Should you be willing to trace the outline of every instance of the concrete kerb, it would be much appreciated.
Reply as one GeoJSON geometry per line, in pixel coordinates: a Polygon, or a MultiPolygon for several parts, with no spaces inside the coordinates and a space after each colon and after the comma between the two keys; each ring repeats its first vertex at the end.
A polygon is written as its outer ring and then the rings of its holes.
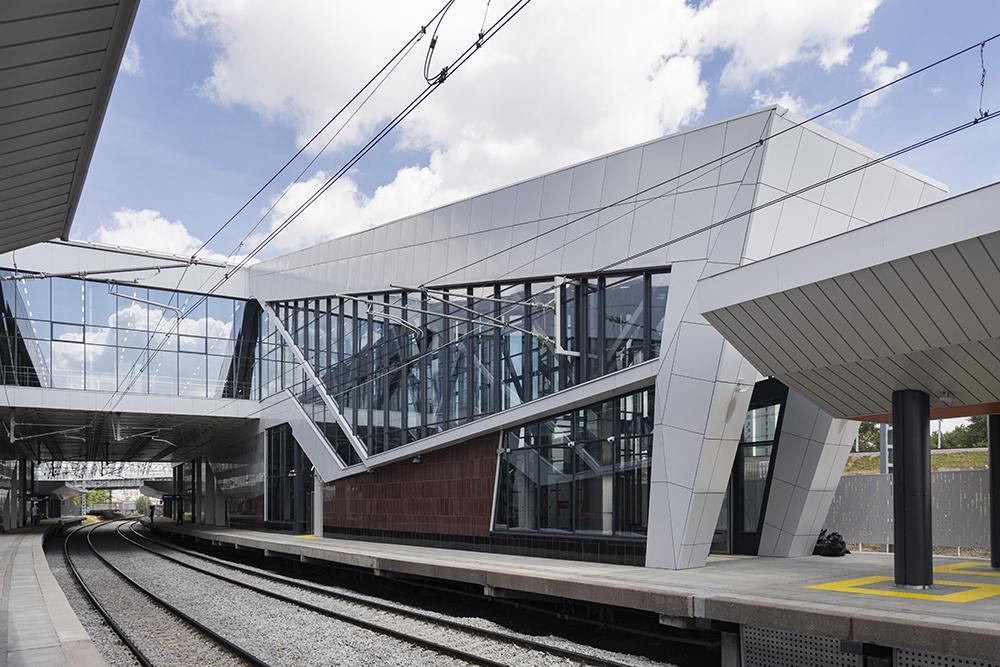
{"type": "MultiPolygon", "coordinates": [[[[50,570],[43,548],[44,540],[53,534],[60,533],[65,525],[75,521],[59,521],[45,526],[44,530],[28,535],[26,539],[30,542],[30,556],[32,563],[32,571],[40,592],[43,604],[66,664],[83,667],[98,667],[106,664],[93,642],[66,598],[63,591],[50,570]]],[[[24,549],[26,545],[22,542],[18,550],[24,549]]]]}
{"type": "Polygon", "coordinates": [[[965,620],[948,621],[940,618],[914,614],[906,617],[902,614],[892,619],[866,612],[858,612],[852,616],[852,639],[869,643],[943,655],[951,655],[994,663],[1000,655],[1000,636],[995,631],[977,628],[976,623],[965,620]]]}
{"type": "Polygon", "coordinates": [[[698,596],[696,603],[697,616],[713,620],[764,627],[797,633],[845,639],[852,638],[852,615],[837,609],[817,610],[815,605],[779,599],[767,601],[757,596],[725,595],[698,596]],[[771,602],[767,605],[761,602],[771,602]]]}
{"type": "MultiPolygon", "coordinates": [[[[213,533],[210,528],[198,527],[197,533],[200,538],[237,544],[242,548],[252,548],[318,562],[326,562],[366,569],[378,574],[389,573],[464,583],[492,589],[504,589],[521,593],[540,595],[647,611],[667,616],[690,618],[694,616],[695,593],[687,590],[660,589],[652,588],[628,589],[581,578],[566,578],[552,579],[542,576],[526,575],[513,570],[505,571],[413,559],[402,559],[358,553],[352,550],[315,547],[305,541],[301,544],[259,540],[249,536],[240,536],[238,540],[220,533],[213,533]]],[[[159,525],[156,530],[193,537],[196,532],[185,527],[159,525]]]]}

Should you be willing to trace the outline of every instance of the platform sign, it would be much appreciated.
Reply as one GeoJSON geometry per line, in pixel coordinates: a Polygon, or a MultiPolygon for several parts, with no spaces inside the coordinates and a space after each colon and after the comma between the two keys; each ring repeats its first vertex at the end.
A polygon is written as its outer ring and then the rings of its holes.
{"type": "Polygon", "coordinates": [[[168,501],[179,501],[183,499],[183,496],[178,494],[173,494],[169,495],[163,495],[161,500],[168,501]]]}
{"type": "Polygon", "coordinates": [[[49,500],[49,495],[31,495],[29,499],[33,502],[44,502],[49,500]]]}

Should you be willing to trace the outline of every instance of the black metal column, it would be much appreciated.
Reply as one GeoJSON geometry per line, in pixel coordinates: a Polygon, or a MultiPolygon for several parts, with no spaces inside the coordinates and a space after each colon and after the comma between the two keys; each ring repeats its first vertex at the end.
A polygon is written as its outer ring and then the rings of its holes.
{"type": "Polygon", "coordinates": [[[991,566],[995,568],[1000,568],[1000,414],[990,414],[987,419],[989,452],[990,521],[991,566]]]}
{"type": "Polygon", "coordinates": [[[928,587],[933,583],[930,466],[929,398],[925,392],[914,390],[893,391],[893,456],[894,558],[895,581],[897,585],[912,587],[928,587]]]}

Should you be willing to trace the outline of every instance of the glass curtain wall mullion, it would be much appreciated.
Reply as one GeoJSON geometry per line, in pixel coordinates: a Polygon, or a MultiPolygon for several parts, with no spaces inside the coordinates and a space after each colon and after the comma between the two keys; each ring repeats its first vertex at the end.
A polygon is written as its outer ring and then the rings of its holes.
{"type": "MultiPolygon", "coordinates": [[[[308,333],[303,348],[359,438],[375,454],[494,413],[657,356],[666,301],[666,280],[661,272],[639,272],[578,276],[556,289],[551,281],[518,282],[456,287],[436,291],[433,298],[424,292],[387,291],[347,300],[335,297],[274,305],[283,322],[288,320],[286,309],[294,303],[308,333]],[[581,352],[580,358],[557,357],[547,344],[516,329],[490,326],[476,318],[478,312],[516,327],[562,340],[567,349],[581,352]],[[554,308],[545,306],[558,300],[563,310],[562,331],[554,332],[554,308]],[[403,318],[424,332],[419,335],[396,320],[403,318]]],[[[297,318],[288,325],[303,330],[297,318]]],[[[548,462],[568,465],[568,459],[548,462]]]]}
{"type": "MultiPolygon", "coordinates": [[[[410,339],[414,333],[407,327],[399,325],[401,339],[399,356],[401,361],[397,375],[398,389],[399,430],[397,446],[408,443],[410,406],[409,393],[410,365],[408,361],[411,355],[411,349],[410,339]]],[[[403,321],[409,322],[407,305],[408,301],[406,292],[401,292],[398,297],[401,308],[397,316],[403,321]]]]}
{"type": "MultiPolygon", "coordinates": [[[[493,411],[501,410],[504,387],[503,381],[502,358],[503,352],[502,329],[494,327],[487,327],[492,330],[492,357],[491,362],[493,367],[492,372],[493,379],[492,400],[493,411]]],[[[492,304],[493,315],[496,320],[501,320],[501,305],[498,300],[492,304]]],[[[494,298],[499,299],[501,290],[500,285],[494,284],[491,291],[494,298]]]]}
{"type": "Polygon", "coordinates": [[[643,536],[648,523],[649,447],[652,436],[652,388],[612,399],[505,431],[500,461],[494,530],[504,530],[630,536],[643,536]]]}
{"type": "Polygon", "coordinates": [[[645,306],[643,309],[643,321],[642,325],[644,334],[643,338],[642,347],[643,359],[652,359],[652,311],[651,284],[650,275],[648,272],[643,275],[643,294],[642,301],[645,306]]]}
{"type": "Polygon", "coordinates": [[[607,316],[606,305],[606,283],[607,279],[604,275],[597,278],[597,291],[596,295],[597,301],[597,349],[595,352],[597,360],[596,377],[603,376],[606,372],[606,320],[607,316]]]}
{"type": "MultiPolygon", "coordinates": [[[[532,361],[536,339],[522,335],[522,399],[524,403],[538,397],[533,395],[534,373],[534,365],[532,361]]],[[[532,284],[528,282],[523,284],[523,296],[526,304],[520,307],[523,312],[521,320],[521,326],[528,331],[532,331],[532,309],[530,304],[532,293],[532,284]]]]}

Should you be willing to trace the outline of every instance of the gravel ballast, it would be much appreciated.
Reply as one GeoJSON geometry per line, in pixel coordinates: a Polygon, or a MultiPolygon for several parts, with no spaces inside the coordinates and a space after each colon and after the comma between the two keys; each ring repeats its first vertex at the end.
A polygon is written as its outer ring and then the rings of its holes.
{"type": "MultiPolygon", "coordinates": [[[[196,664],[230,666],[247,664],[130,586],[95,557],[86,545],[85,529],[70,537],[70,554],[79,573],[90,589],[131,640],[155,665],[175,665],[196,664]]],[[[103,526],[95,529],[94,541],[98,548],[115,526],[103,526]]]]}
{"type": "Polygon", "coordinates": [[[139,665],[129,649],[123,644],[118,636],[91,604],[68,570],[63,554],[63,536],[52,536],[44,543],[44,551],[49,567],[70,605],[109,667],[134,667],[139,665]]]}
{"type": "MultiPolygon", "coordinates": [[[[125,533],[146,546],[203,569],[270,590],[323,607],[457,647],[482,656],[510,664],[527,665],[553,665],[572,664],[558,657],[479,637],[434,624],[324,595],[248,574],[150,542],[144,542],[125,527],[125,533]]],[[[667,664],[643,657],[618,653],[587,646],[556,636],[530,636],[516,632],[485,619],[464,617],[461,622],[468,625],[550,645],[557,648],[569,650],[638,667],[662,666],[667,664]]],[[[420,613],[446,620],[456,620],[436,612],[401,604],[380,598],[330,586],[311,584],[338,594],[349,596],[420,613]]],[[[139,529],[139,535],[148,536],[148,530],[139,529]]]]}
{"type": "Polygon", "coordinates": [[[460,665],[464,663],[389,637],[241,588],[193,571],[137,548],[116,535],[104,532],[97,546],[109,560],[140,583],[207,626],[253,653],[266,662],[277,665],[411,665],[460,665]]]}

